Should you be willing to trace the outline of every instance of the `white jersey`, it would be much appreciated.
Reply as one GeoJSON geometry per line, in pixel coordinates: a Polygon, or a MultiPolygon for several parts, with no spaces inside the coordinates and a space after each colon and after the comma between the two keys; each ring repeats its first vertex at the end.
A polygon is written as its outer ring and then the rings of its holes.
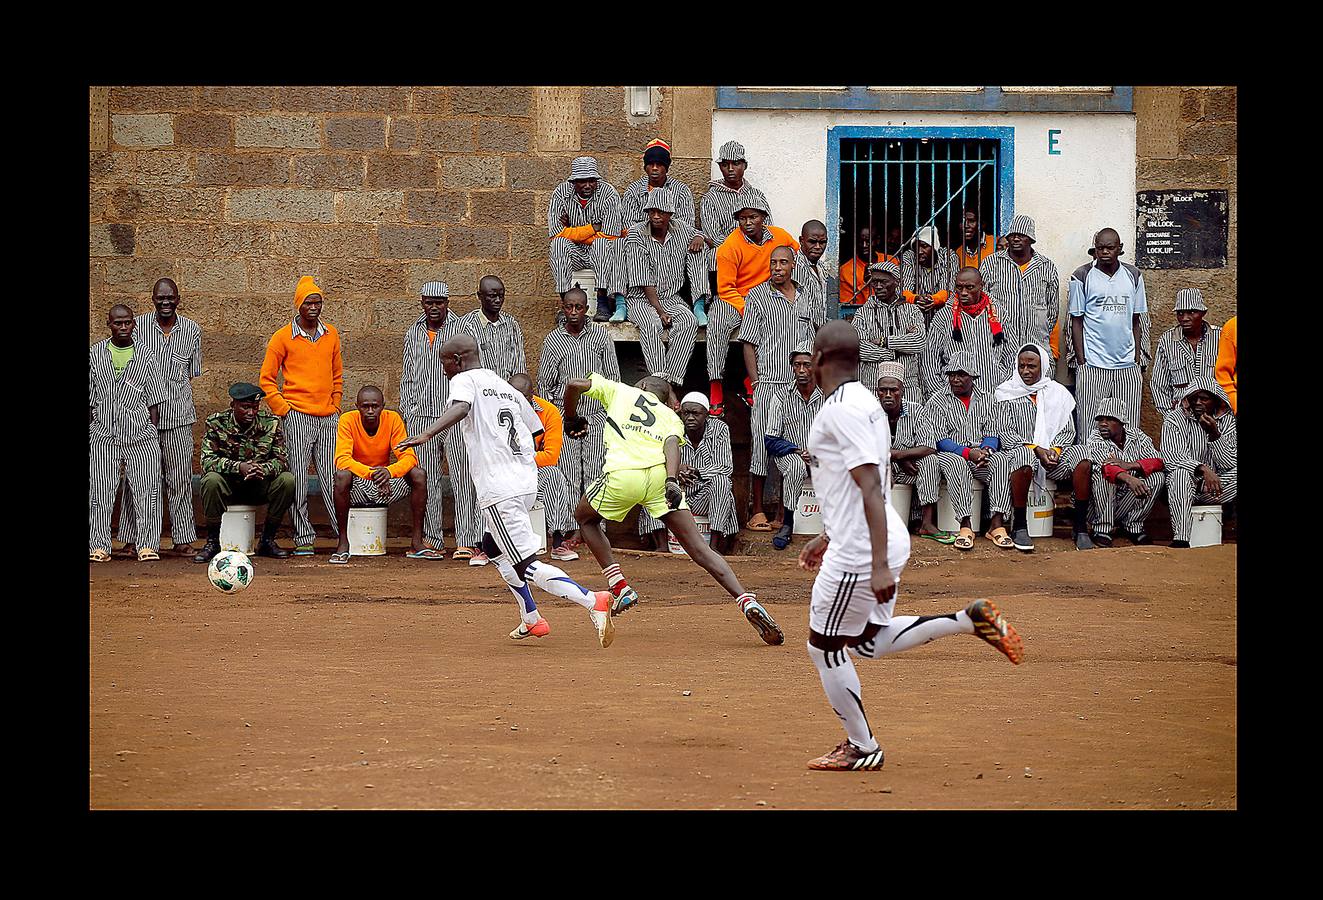
{"type": "Polygon", "coordinates": [[[469,470],[476,489],[478,506],[484,508],[514,497],[537,493],[538,483],[533,434],[544,430],[540,419],[522,394],[489,368],[465,370],[449,380],[449,405],[461,401],[469,404],[470,411],[460,424],[469,460],[469,470]]]}
{"type": "Polygon", "coordinates": [[[863,504],[863,496],[851,473],[852,469],[867,464],[878,465],[882,493],[887,515],[888,565],[894,571],[903,568],[909,555],[910,543],[907,527],[890,504],[890,429],[888,419],[875,395],[856,380],[840,384],[826,399],[811,426],[807,448],[811,456],[811,479],[820,504],[824,530],[830,541],[822,566],[823,571],[834,574],[870,572],[872,567],[872,547],[863,504]]]}

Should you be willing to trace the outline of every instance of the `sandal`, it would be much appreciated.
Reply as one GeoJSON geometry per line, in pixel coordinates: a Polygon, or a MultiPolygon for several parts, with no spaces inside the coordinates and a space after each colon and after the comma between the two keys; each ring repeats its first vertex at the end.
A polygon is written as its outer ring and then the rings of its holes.
{"type": "Polygon", "coordinates": [[[920,533],[917,535],[922,538],[929,539],[944,545],[949,545],[954,544],[957,538],[956,534],[945,531],[940,531],[934,534],[920,533]]]}
{"type": "Polygon", "coordinates": [[[774,530],[773,527],[767,519],[765,513],[758,513],[750,519],[746,526],[747,530],[758,532],[769,532],[774,530]]]}
{"type": "Polygon", "coordinates": [[[137,555],[138,561],[159,561],[160,557],[156,550],[149,548],[139,548],[137,555]]]}
{"type": "Polygon", "coordinates": [[[1091,538],[1095,545],[1106,548],[1113,546],[1113,536],[1094,532],[1096,533],[1092,533],[1091,538]]]}
{"type": "Polygon", "coordinates": [[[457,561],[470,560],[474,554],[473,548],[460,546],[452,553],[452,559],[457,561]]]}
{"type": "Polygon", "coordinates": [[[1013,549],[1015,545],[1008,533],[1006,528],[1002,526],[987,532],[985,536],[997,546],[1002,549],[1013,549]]]}
{"type": "Polygon", "coordinates": [[[89,561],[96,563],[104,563],[112,560],[111,554],[102,548],[97,548],[89,552],[89,561]]]}
{"type": "Polygon", "coordinates": [[[958,550],[967,551],[973,549],[975,536],[972,529],[962,527],[960,532],[955,538],[953,544],[958,550]]]}
{"type": "Polygon", "coordinates": [[[426,548],[416,551],[410,551],[405,554],[406,558],[412,559],[441,560],[445,559],[444,553],[433,548],[426,548]]]}
{"type": "Polygon", "coordinates": [[[718,418],[724,418],[724,402],[712,403],[709,412],[710,416],[718,418]]]}
{"type": "Polygon", "coordinates": [[[309,544],[297,545],[292,552],[292,555],[298,557],[308,557],[316,555],[313,545],[309,544]]]}
{"type": "Polygon", "coordinates": [[[197,548],[191,543],[187,544],[181,545],[175,545],[172,547],[172,551],[175,555],[184,556],[192,556],[196,554],[197,548]]]}
{"type": "Polygon", "coordinates": [[[350,552],[336,552],[331,554],[328,561],[332,564],[347,564],[350,559],[350,552]]]}

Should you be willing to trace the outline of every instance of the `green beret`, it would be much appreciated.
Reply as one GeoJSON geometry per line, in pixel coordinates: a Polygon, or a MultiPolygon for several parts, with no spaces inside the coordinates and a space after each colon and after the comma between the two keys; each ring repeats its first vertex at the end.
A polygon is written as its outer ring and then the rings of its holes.
{"type": "Polygon", "coordinates": [[[243,382],[233,384],[229,389],[228,392],[232,399],[238,401],[247,401],[262,398],[266,392],[254,384],[243,382]]]}

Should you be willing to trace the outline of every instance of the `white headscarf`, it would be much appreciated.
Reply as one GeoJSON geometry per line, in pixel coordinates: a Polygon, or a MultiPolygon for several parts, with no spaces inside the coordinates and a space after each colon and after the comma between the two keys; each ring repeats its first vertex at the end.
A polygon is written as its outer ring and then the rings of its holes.
{"type": "MultiPolygon", "coordinates": [[[[1053,358],[1047,349],[1033,342],[1022,344],[1015,357],[1028,350],[1036,352],[1040,358],[1041,372],[1039,380],[1033,385],[1026,384],[1019,374],[1018,365],[1012,369],[1011,378],[996,387],[995,396],[996,401],[1012,400],[1037,394],[1037,416],[1032,440],[1035,445],[1050,449],[1055,437],[1072,417],[1076,405],[1074,399],[1066,388],[1053,380],[1049,372],[1053,358]]],[[[1045,488],[1046,475],[1041,466],[1035,472],[1035,481],[1041,489],[1045,488]]]]}

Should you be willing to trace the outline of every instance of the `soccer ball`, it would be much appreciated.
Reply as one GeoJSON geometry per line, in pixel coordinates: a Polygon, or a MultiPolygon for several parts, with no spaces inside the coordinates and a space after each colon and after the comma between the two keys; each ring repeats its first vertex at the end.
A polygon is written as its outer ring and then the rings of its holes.
{"type": "Polygon", "coordinates": [[[212,585],[221,592],[232,594],[243,591],[251,584],[255,574],[254,566],[246,554],[235,551],[221,551],[211,561],[208,568],[208,577],[212,585]]]}

